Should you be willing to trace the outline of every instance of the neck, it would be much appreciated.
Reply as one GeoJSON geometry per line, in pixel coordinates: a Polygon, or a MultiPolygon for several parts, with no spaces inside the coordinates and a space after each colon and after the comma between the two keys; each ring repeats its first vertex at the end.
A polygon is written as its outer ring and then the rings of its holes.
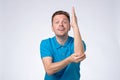
{"type": "Polygon", "coordinates": [[[56,39],[59,44],[64,45],[64,44],[67,40],[68,39],[68,35],[66,36],[56,36],[56,39]]]}

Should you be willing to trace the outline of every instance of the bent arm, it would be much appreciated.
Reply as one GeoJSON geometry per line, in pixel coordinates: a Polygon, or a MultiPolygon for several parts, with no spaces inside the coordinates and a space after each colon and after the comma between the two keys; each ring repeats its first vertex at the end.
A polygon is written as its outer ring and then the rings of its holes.
{"type": "Polygon", "coordinates": [[[52,62],[52,58],[50,57],[46,57],[42,59],[44,66],[45,70],[49,76],[50,75],[51,75],[59,71],[65,67],[71,62],[69,58],[71,57],[69,57],[59,62],[55,62],[55,63],[52,62]]]}
{"type": "Polygon", "coordinates": [[[57,62],[52,62],[52,58],[50,57],[46,57],[42,58],[42,59],[44,66],[45,70],[49,76],[50,75],[51,75],[59,71],[65,67],[70,63],[72,62],[76,62],[76,63],[81,61],[85,59],[85,55],[80,56],[74,53],[72,55],[61,61],[57,62]]]}

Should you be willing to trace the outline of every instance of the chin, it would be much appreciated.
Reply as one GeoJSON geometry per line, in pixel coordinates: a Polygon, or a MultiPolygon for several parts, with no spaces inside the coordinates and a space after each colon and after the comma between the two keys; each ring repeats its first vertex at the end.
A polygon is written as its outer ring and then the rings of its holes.
{"type": "Polygon", "coordinates": [[[59,34],[58,36],[58,34],[55,36],[62,37],[66,36],[66,34],[59,34]]]}

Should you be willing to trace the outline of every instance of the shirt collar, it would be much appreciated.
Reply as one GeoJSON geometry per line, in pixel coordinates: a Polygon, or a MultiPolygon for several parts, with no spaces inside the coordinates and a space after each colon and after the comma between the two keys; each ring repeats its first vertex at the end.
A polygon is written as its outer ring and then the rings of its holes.
{"type": "Polygon", "coordinates": [[[65,46],[67,46],[70,40],[70,39],[69,35],[68,38],[64,45],[62,45],[58,43],[55,36],[54,35],[54,39],[53,37],[55,43],[55,47],[58,48],[65,46]]]}

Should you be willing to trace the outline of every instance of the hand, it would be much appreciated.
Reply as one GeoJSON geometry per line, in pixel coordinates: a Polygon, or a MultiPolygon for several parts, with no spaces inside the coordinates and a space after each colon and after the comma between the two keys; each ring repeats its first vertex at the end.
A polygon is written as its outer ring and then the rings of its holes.
{"type": "Polygon", "coordinates": [[[71,55],[70,58],[71,63],[72,62],[77,62],[75,63],[82,61],[86,58],[86,55],[85,54],[79,55],[75,53],[71,55]]]}
{"type": "Polygon", "coordinates": [[[70,18],[72,18],[71,22],[72,20],[71,24],[72,28],[77,27],[78,27],[76,14],[75,13],[75,9],[76,8],[72,7],[72,17],[70,18]]]}

